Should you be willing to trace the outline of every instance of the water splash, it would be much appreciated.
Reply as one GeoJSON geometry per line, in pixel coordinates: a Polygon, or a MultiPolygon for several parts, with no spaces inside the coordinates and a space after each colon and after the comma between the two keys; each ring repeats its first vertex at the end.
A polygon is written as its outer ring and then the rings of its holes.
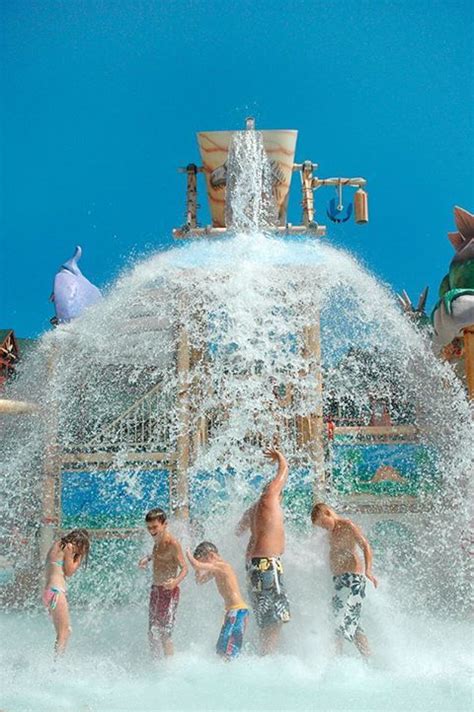
{"type": "Polygon", "coordinates": [[[256,230],[261,230],[278,224],[278,213],[273,193],[273,183],[275,179],[270,161],[265,151],[262,133],[252,129],[234,133],[229,147],[226,208],[226,223],[230,228],[247,234],[256,230]]]}
{"type": "MultiPolygon", "coordinates": [[[[382,652],[394,634],[399,648],[414,645],[409,632],[388,630],[389,619],[409,628],[417,616],[435,616],[430,625],[442,635],[437,618],[456,617],[465,606],[468,590],[463,540],[467,523],[467,479],[472,467],[472,420],[465,394],[449,366],[435,359],[426,339],[401,316],[390,291],[346,253],[314,240],[271,237],[262,231],[275,221],[271,197],[270,170],[257,131],[237,134],[229,163],[232,235],[221,240],[203,240],[165,251],[133,266],[110,289],[106,297],[77,320],[45,335],[9,390],[12,396],[34,400],[43,406],[42,418],[13,418],[2,422],[4,446],[0,458],[3,477],[2,519],[5,530],[5,557],[14,561],[17,570],[16,603],[21,602],[23,590],[36,586],[41,569],[37,538],[43,490],[43,461],[63,455],[63,484],[73,488],[77,472],[66,464],[79,451],[91,462],[106,450],[107,464],[87,465],[94,483],[94,502],[84,502],[84,522],[65,512],[62,525],[137,526],[147,508],[157,504],[157,492],[143,481],[143,456],[151,452],[175,453],[182,434],[192,433],[189,502],[195,530],[180,529],[184,542],[193,544],[198,534],[215,540],[243,577],[243,547],[233,536],[235,521],[269,472],[260,456],[262,446],[278,437],[292,469],[286,500],[288,532],[287,579],[295,616],[284,635],[282,667],[290,679],[306,679],[307,695],[288,709],[304,709],[321,680],[307,668],[329,665],[319,641],[331,639],[324,603],[330,597],[321,538],[310,534],[308,512],[315,478],[323,496],[342,511],[351,510],[351,501],[331,478],[330,451],[321,460],[299,437],[302,419],[329,414],[333,403],[350,403],[350,412],[365,413],[371,397],[390,394],[397,383],[396,423],[416,426],[421,441],[435,454],[436,478],[428,465],[412,511],[356,514],[355,518],[374,540],[376,569],[386,593],[379,598],[368,630],[382,652]],[[397,549],[376,541],[379,521],[400,525],[409,534],[397,549]],[[185,376],[177,372],[176,356],[184,340],[190,357],[185,376]],[[319,330],[321,350],[308,348],[308,328],[319,330]],[[100,501],[111,506],[97,512],[92,506],[100,501]],[[108,475],[118,472],[112,493],[108,475]],[[375,355],[373,369],[367,368],[368,354],[375,355]],[[183,421],[183,392],[186,396],[186,417],[183,421]]],[[[127,619],[144,613],[147,582],[134,563],[145,545],[143,536],[94,543],[90,568],[71,580],[71,599],[89,607],[80,615],[83,647],[93,640],[98,664],[88,671],[85,656],[77,659],[83,675],[82,688],[63,693],[82,700],[88,679],[116,679],[117,662],[128,668],[131,649],[143,649],[146,630],[125,632],[104,608],[112,603],[123,605],[127,619]]],[[[214,666],[200,654],[218,627],[218,598],[211,604],[188,581],[185,585],[178,648],[191,651],[176,667],[186,677],[192,664],[214,675],[214,666]],[[195,629],[196,610],[206,625],[195,629]]],[[[342,706],[354,698],[367,708],[366,677],[357,669],[353,688],[338,698],[342,706]]],[[[420,643],[428,662],[421,675],[426,689],[440,670],[430,667],[438,657],[437,642],[420,643]]],[[[34,621],[42,656],[50,643],[50,629],[34,621]]],[[[243,684],[253,689],[254,660],[247,671],[245,660],[238,669],[243,684]]],[[[465,676],[458,647],[451,661],[452,679],[465,676]]],[[[389,654],[390,679],[395,680],[400,654],[389,654]]],[[[174,677],[159,681],[167,695],[174,677]]],[[[371,676],[367,687],[375,691],[380,682],[371,676]]],[[[413,684],[406,670],[404,693],[413,684]]],[[[173,504],[187,504],[171,492],[173,504]]],[[[163,487],[162,471],[153,481],[163,487]]],[[[9,666],[9,681],[19,673],[9,666]]],[[[270,672],[262,662],[262,680],[270,672]]],[[[326,678],[323,689],[333,689],[326,678]]],[[[134,683],[127,678],[128,694],[134,683]]]]}

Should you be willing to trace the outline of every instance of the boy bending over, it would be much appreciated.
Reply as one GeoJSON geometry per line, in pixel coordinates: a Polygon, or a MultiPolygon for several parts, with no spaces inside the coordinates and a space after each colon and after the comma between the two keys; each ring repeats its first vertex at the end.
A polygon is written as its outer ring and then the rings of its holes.
{"type": "Polygon", "coordinates": [[[318,526],[329,531],[330,553],[330,566],[332,572],[335,592],[332,600],[332,604],[336,625],[336,649],[339,654],[342,650],[343,639],[354,642],[360,653],[366,658],[371,654],[367,638],[359,622],[361,614],[362,602],[365,597],[366,578],[377,588],[378,583],[372,572],[372,552],[369,544],[362,532],[351,520],[340,517],[329,507],[323,503],[314,504],[311,514],[311,519],[314,526],[318,526]],[[362,550],[364,557],[364,565],[357,550],[358,546],[362,550]]]}
{"type": "Polygon", "coordinates": [[[165,656],[172,656],[174,652],[172,638],[180,592],[179,585],[187,574],[187,566],[180,543],[172,536],[167,527],[167,520],[165,512],[158,507],[147,512],[145,519],[147,529],[154,541],[153,553],[141,559],[138,564],[140,568],[146,568],[149,562],[153,560],[153,584],[151,588],[149,604],[149,640],[152,657],[157,658],[160,652],[160,642],[165,656]]]}
{"type": "Polygon", "coordinates": [[[249,613],[248,608],[241,595],[236,575],[231,565],[222,559],[215,545],[209,542],[202,542],[196,548],[193,556],[188,548],[186,553],[191,564],[195,570],[197,584],[203,584],[214,578],[219,592],[224,600],[225,610],[224,620],[216,646],[216,653],[228,661],[240,653],[243,642],[243,636],[247,625],[249,613]]]}

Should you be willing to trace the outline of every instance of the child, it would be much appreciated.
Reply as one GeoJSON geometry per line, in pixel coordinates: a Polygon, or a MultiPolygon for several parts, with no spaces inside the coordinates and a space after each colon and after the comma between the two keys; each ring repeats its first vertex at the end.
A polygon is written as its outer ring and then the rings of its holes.
{"type": "Polygon", "coordinates": [[[266,484],[257,500],[243,515],[236,529],[238,537],[249,528],[250,536],[246,553],[246,565],[249,596],[260,632],[260,651],[262,655],[274,653],[278,648],[282,624],[290,621],[290,606],[284,583],[282,556],[285,548],[284,514],[281,503],[282,493],[288,478],[288,464],[284,455],[273,447],[264,452],[265,457],[277,465],[277,473],[266,484]]]}
{"type": "Polygon", "coordinates": [[[66,594],[66,585],[65,578],[74,575],[83,561],[87,565],[90,543],[88,532],[84,529],[77,529],[72,531],[53,544],[48,553],[46,561],[46,582],[43,594],[43,601],[52,619],[56,631],[55,654],[60,656],[65,650],[71,630],[70,626],[69,609],[66,594]]]}
{"type": "Polygon", "coordinates": [[[314,526],[318,526],[329,531],[330,553],[330,565],[333,576],[335,592],[332,601],[333,610],[336,622],[336,648],[338,653],[342,652],[343,639],[354,642],[360,653],[366,658],[370,655],[370,651],[367,638],[359,622],[361,613],[362,601],[365,596],[366,579],[369,579],[376,588],[378,583],[372,572],[372,554],[370,546],[360,529],[351,520],[340,517],[329,507],[323,503],[314,504],[311,514],[311,519],[314,526]],[[363,552],[365,561],[363,565],[357,550],[358,546],[363,552]]]}
{"type": "Polygon", "coordinates": [[[198,584],[203,584],[214,578],[219,592],[224,600],[225,608],[224,620],[216,646],[216,653],[228,661],[240,654],[243,642],[243,636],[247,625],[249,612],[246,604],[242,599],[236,575],[231,565],[222,559],[215,545],[209,542],[202,542],[196,548],[193,555],[187,549],[187,556],[196,573],[196,580],[198,584]]]}
{"type": "Polygon", "coordinates": [[[146,515],[145,520],[148,531],[154,540],[153,552],[139,561],[139,568],[145,568],[153,559],[153,584],[151,588],[149,604],[149,630],[148,634],[151,652],[154,659],[158,659],[160,652],[160,642],[165,656],[172,656],[174,652],[172,636],[180,593],[179,585],[187,574],[188,570],[180,544],[170,533],[167,526],[167,518],[165,512],[158,507],[149,511],[146,515]]]}

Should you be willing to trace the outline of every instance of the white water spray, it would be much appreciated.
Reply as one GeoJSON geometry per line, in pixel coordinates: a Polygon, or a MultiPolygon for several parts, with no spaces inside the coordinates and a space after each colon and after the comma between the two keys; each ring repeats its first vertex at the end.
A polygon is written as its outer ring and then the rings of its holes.
{"type": "MultiPolygon", "coordinates": [[[[433,358],[427,342],[399,313],[392,294],[348,254],[313,240],[274,238],[264,232],[276,219],[271,199],[271,169],[257,131],[236,133],[229,163],[229,220],[234,232],[223,240],[201,240],[158,254],[132,267],[111,289],[104,300],[74,322],[45,335],[10,390],[15,397],[32,399],[44,406],[44,417],[6,421],[2,458],[5,540],[24,576],[38,577],[41,568],[34,533],[39,525],[44,456],[54,444],[63,454],[109,452],[109,468],[120,472],[122,491],[146,510],[156,502],[141,480],[141,466],[129,464],[130,454],[174,451],[183,429],[175,355],[185,332],[191,357],[187,377],[187,427],[193,436],[189,499],[191,515],[200,535],[215,540],[224,556],[234,564],[244,585],[243,545],[232,533],[239,515],[269,472],[261,459],[261,447],[278,436],[292,469],[286,500],[288,539],[286,574],[294,618],[284,631],[281,660],[254,658],[254,628],[248,638],[248,655],[225,671],[213,658],[213,646],[220,624],[220,603],[214,591],[197,589],[189,578],[184,585],[176,633],[177,659],[155,672],[148,661],[145,620],[148,582],[134,564],[141,550],[150,546],[145,538],[93,542],[90,567],[71,580],[70,599],[78,604],[70,656],[52,693],[45,690],[52,633],[45,617],[11,613],[2,619],[8,642],[2,661],[7,680],[5,709],[47,710],[59,699],[63,709],[157,709],[156,698],[165,709],[316,709],[362,709],[433,709],[461,709],[467,699],[468,635],[460,632],[456,618],[466,603],[467,585],[462,539],[466,525],[466,479],[472,465],[472,426],[466,397],[449,367],[433,358]],[[322,536],[311,533],[308,515],[314,479],[323,475],[295,435],[298,420],[346,399],[357,413],[364,413],[370,393],[387,393],[393,380],[399,383],[396,421],[418,427],[420,440],[434,451],[438,476],[418,499],[418,509],[383,516],[407,525],[413,537],[398,550],[375,549],[375,568],[382,585],[367,601],[368,631],[379,670],[364,670],[357,659],[330,660],[331,624],[326,609],[331,593],[322,536]],[[320,323],[321,357],[305,352],[305,328],[320,323]],[[378,354],[369,384],[356,354],[378,354]],[[205,441],[198,443],[204,417],[208,424],[205,441]],[[339,365],[352,352],[354,367],[339,365]],[[451,645],[441,654],[440,647],[447,636],[451,645]],[[130,403],[141,405],[122,418],[130,403]],[[450,697],[450,685],[456,685],[459,695],[450,697]],[[322,373],[323,391],[316,387],[322,373]]],[[[329,462],[324,494],[337,509],[350,507],[349,500],[331,483],[329,462]]],[[[100,497],[106,500],[109,493],[101,465],[94,471],[100,497]]],[[[130,526],[136,513],[121,510],[114,521],[130,526]]],[[[354,515],[370,536],[374,515],[354,515]]],[[[185,543],[196,544],[196,534],[177,525],[185,543]]]]}

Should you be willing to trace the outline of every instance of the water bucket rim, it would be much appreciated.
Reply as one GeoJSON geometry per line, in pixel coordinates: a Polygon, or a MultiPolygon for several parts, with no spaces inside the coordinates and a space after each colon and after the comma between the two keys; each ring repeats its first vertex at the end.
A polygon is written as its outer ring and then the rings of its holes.
{"type": "MultiPolygon", "coordinates": [[[[248,130],[246,129],[230,129],[228,130],[209,130],[197,131],[195,135],[208,134],[219,134],[242,133],[248,130]]],[[[298,134],[298,129],[255,129],[255,131],[262,134],[271,133],[287,133],[298,134]]]]}

